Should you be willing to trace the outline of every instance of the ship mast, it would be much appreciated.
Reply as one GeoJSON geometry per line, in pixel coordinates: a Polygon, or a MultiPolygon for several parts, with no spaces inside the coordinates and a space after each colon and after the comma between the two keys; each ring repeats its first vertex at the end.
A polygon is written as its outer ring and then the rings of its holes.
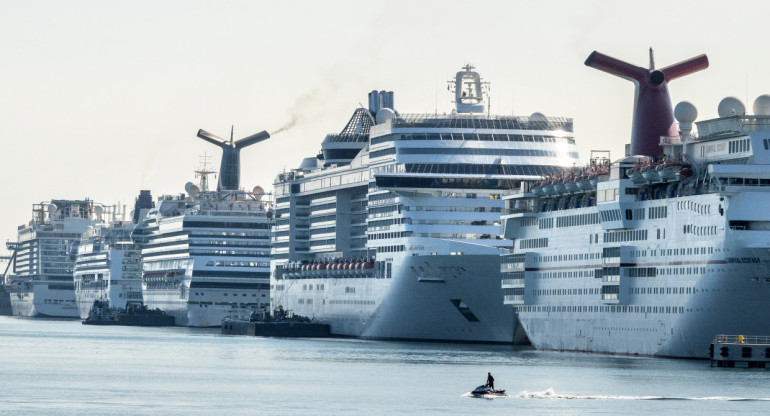
{"type": "Polygon", "coordinates": [[[208,176],[211,174],[216,173],[216,171],[210,170],[208,167],[208,161],[212,158],[205,153],[201,158],[201,163],[198,168],[194,171],[196,178],[200,178],[200,185],[201,191],[206,192],[208,191],[208,176]]]}

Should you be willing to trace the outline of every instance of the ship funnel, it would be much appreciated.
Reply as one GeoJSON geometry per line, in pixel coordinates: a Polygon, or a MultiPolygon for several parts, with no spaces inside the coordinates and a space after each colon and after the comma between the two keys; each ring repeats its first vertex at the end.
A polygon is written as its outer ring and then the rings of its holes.
{"type": "Polygon", "coordinates": [[[233,141],[232,129],[230,141],[224,140],[204,130],[200,129],[198,132],[197,137],[222,148],[223,152],[222,158],[220,166],[218,190],[238,190],[240,186],[239,182],[240,178],[240,150],[245,147],[252,145],[270,138],[269,132],[263,131],[236,141],[233,141]]]}
{"type": "Polygon", "coordinates": [[[706,55],[701,55],[666,67],[658,70],[653,68],[654,61],[650,50],[650,68],[638,67],[595,51],[585,60],[585,65],[589,66],[634,82],[636,89],[631,141],[631,154],[655,157],[663,152],[659,142],[662,136],[671,137],[680,135],[675,122],[669,93],[667,87],[667,83],[675,79],[698,71],[707,68],[709,64],[706,55]]]}
{"type": "Polygon", "coordinates": [[[394,93],[391,91],[386,91],[384,90],[380,91],[374,90],[369,93],[369,110],[371,114],[376,116],[377,113],[382,109],[388,108],[395,111],[394,102],[394,93]]]}

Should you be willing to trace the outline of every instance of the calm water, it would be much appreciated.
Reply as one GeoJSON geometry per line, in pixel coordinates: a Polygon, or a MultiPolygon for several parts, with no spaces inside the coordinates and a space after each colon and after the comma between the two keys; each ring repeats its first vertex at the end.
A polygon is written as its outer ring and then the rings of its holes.
{"type": "Polygon", "coordinates": [[[385,342],[341,339],[319,340],[295,340],[220,336],[217,330],[83,326],[77,321],[38,320],[0,316],[0,414],[43,414],[62,415],[99,414],[169,414],[362,415],[438,414],[563,415],[629,414],[642,415],[681,414],[757,415],[770,413],[770,370],[724,369],[710,368],[707,361],[626,358],[581,354],[546,352],[502,346],[385,342]],[[483,383],[489,370],[495,376],[497,388],[507,388],[510,398],[478,399],[463,396],[475,386],[483,383]]]}

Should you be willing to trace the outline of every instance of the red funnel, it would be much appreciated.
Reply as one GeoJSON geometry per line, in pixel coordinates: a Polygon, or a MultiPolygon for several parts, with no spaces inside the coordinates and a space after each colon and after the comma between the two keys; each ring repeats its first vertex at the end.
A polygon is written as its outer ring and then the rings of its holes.
{"type": "Polygon", "coordinates": [[[701,55],[666,67],[659,70],[654,69],[652,63],[650,69],[638,67],[594,51],[585,61],[586,65],[634,82],[636,86],[636,98],[632,129],[631,146],[631,155],[659,156],[662,152],[659,144],[661,136],[678,136],[678,130],[674,119],[673,110],[666,82],[707,68],[709,64],[706,55],[701,55]]]}

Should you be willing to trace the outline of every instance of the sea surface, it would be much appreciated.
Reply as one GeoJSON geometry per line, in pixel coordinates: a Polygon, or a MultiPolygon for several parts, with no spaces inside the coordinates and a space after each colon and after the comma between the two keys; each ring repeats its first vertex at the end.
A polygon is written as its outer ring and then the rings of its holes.
{"type": "Polygon", "coordinates": [[[218,329],[111,327],[81,325],[80,321],[34,319],[0,316],[0,414],[59,415],[230,415],[475,415],[765,415],[770,413],[770,370],[711,368],[709,361],[656,359],[542,351],[508,346],[375,341],[351,339],[286,339],[221,336],[218,329]],[[468,392],[486,381],[487,371],[495,375],[496,387],[506,389],[510,397],[489,399],[469,397],[468,392]]]}

